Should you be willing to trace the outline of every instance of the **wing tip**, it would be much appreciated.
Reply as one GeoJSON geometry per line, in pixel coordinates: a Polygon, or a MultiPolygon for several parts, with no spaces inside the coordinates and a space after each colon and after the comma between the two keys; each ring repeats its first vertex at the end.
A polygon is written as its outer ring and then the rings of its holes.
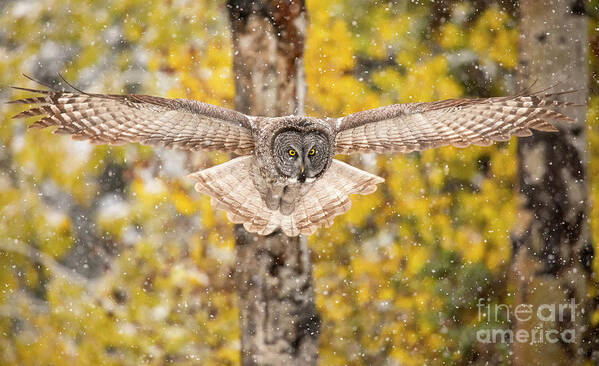
{"type": "MultiPolygon", "coordinates": [[[[29,92],[41,94],[47,94],[51,92],[52,91],[46,90],[36,89],[23,87],[15,86],[10,86],[11,89],[29,92]]],[[[20,99],[18,100],[11,101],[5,102],[8,104],[15,104],[22,103],[24,99],[20,99]]]]}

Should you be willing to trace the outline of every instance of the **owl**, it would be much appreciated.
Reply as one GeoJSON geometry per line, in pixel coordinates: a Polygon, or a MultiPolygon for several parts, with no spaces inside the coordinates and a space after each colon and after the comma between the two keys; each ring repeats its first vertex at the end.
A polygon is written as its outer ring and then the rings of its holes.
{"type": "Polygon", "coordinates": [[[450,145],[461,147],[472,145],[488,145],[496,141],[506,141],[512,136],[529,136],[532,130],[558,131],[551,122],[572,122],[570,118],[554,109],[571,104],[557,100],[562,93],[543,92],[503,97],[471,99],[454,99],[424,103],[397,104],[359,112],[339,118],[319,118],[300,116],[266,117],[250,116],[231,110],[191,100],[139,95],[94,94],[80,91],[71,92],[14,87],[35,94],[31,97],[8,102],[15,104],[25,104],[29,108],[12,118],[38,117],[30,128],[56,127],[54,133],[71,135],[75,139],[104,144],[136,143],[195,151],[221,151],[239,155],[228,162],[191,174],[196,190],[211,196],[213,207],[225,210],[233,223],[240,223],[250,232],[267,235],[279,229],[289,236],[308,235],[320,227],[332,225],[334,218],[348,211],[351,205],[350,194],[369,194],[375,191],[382,178],[334,159],[336,154],[369,153],[406,153],[450,145]]]}

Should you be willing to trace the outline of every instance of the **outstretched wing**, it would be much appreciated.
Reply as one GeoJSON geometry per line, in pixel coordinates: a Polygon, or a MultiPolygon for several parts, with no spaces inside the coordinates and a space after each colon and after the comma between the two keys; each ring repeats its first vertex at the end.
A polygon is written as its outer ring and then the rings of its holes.
{"type": "Polygon", "coordinates": [[[14,104],[26,104],[29,108],[12,118],[40,117],[30,128],[58,127],[53,133],[72,135],[74,139],[89,140],[95,143],[120,144],[131,142],[191,150],[217,150],[245,155],[252,152],[255,144],[252,134],[252,123],[248,116],[235,111],[195,101],[183,99],[169,99],[144,95],[120,95],[80,93],[20,88],[14,88],[42,95],[7,102],[14,104]]]}
{"type": "Polygon", "coordinates": [[[570,118],[554,110],[556,107],[572,105],[572,103],[557,101],[558,96],[569,92],[563,93],[522,95],[517,96],[473,99],[453,99],[427,103],[397,104],[352,114],[337,120],[336,152],[346,154],[357,152],[372,152],[383,153],[419,151],[446,145],[461,147],[472,145],[488,145],[495,141],[509,140],[510,136],[528,136],[532,134],[531,130],[550,131],[558,131],[550,122],[557,121],[573,122],[570,118]]]}

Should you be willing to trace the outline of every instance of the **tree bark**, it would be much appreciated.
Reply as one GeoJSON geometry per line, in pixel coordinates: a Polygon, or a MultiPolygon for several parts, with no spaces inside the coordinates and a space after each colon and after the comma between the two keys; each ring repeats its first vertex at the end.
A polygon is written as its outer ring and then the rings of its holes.
{"type": "MultiPolygon", "coordinates": [[[[246,232],[240,224],[235,227],[237,264],[237,289],[239,296],[241,336],[241,359],[243,365],[316,365],[320,319],[315,307],[309,250],[306,239],[302,237],[288,237],[279,231],[265,237],[246,232]]],[[[303,114],[305,83],[303,73],[303,53],[306,16],[304,0],[279,1],[255,0],[228,0],[228,7],[232,29],[234,52],[233,64],[236,90],[235,105],[237,110],[250,115],[279,116],[294,114],[303,114]]]]}
{"type": "MultiPolygon", "coordinates": [[[[587,336],[590,324],[587,294],[591,281],[593,250],[589,232],[586,141],[585,130],[586,107],[568,108],[564,112],[576,120],[574,124],[561,125],[558,133],[539,133],[518,142],[518,158],[520,203],[517,226],[514,230],[512,272],[516,295],[516,304],[532,304],[533,314],[531,320],[512,323],[514,335],[519,331],[530,333],[537,329],[564,331],[573,328],[575,336],[574,343],[559,337],[555,343],[545,339],[535,344],[514,340],[512,365],[580,365],[591,356],[591,340],[587,336]],[[573,299],[576,308],[568,307],[562,316],[558,313],[551,315],[547,309],[540,320],[536,312],[539,306],[556,306],[557,311],[560,304],[570,304],[573,299]]],[[[586,106],[588,95],[587,46],[588,48],[587,21],[582,0],[520,0],[520,50],[519,81],[524,88],[536,83],[537,89],[554,86],[550,91],[577,90],[575,94],[566,94],[559,98],[586,106]]]]}

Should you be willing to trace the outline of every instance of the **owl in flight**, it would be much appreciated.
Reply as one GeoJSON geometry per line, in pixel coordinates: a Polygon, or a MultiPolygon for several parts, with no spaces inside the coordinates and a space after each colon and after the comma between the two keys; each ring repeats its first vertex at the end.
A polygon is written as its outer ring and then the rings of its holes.
{"type": "Polygon", "coordinates": [[[540,93],[479,99],[453,99],[427,103],[397,104],[351,114],[340,118],[319,118],[300,116],[266,117],[252,116],[193,100],[164,98],[144,95],[122,95],[16,88],[38,95],[9,102],[28,105],[28,109],[12,118],[39,117],[29,128],[57,127],[53,133],[70,134],[73,138],[103,144],[121,144],[130,142],[195,151],[201,150],[229,152],[239,155],[228,162],[191,174],[197,190],[211,196],[214,207],[226,210],[230,221],[243,224],[246,230],[263,235],[269,234],[280,228],[287,236],[309,235],[322,226],[331,226],[335,216],[345,213],[351,208],[350,194],[371,194],[384,179],[334,159],[335,154],[368,153],[404,153],[451,145],[458,147],[473,145],[488,145],[495,141],[506,141],[512,136],[530,136],[531,130],[558,131],[550,122],[573,120],[553,109],[572,104],[556,99],[561,93],[540,93]]]}

